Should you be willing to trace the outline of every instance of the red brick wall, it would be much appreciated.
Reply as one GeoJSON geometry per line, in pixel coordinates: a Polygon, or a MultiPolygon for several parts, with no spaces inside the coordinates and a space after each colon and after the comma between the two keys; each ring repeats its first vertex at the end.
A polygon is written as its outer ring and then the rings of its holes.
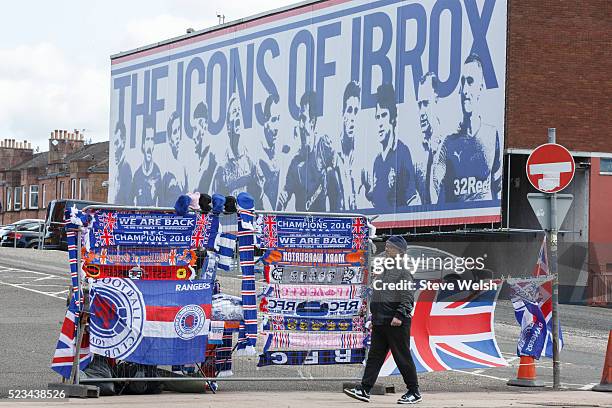
{"type": "Polygon", "coordinates": [[[612,219],[609,215],[609,198],[612,194],[612,175],[600,175],[600,159],[595,157],[591,159],[589,198],[590,203],[589,210],[589,287],[591,291],[591,296],[593,304],[612,302],[612,294],[608,300],[606,296],[610,294],[610,288],[606,288],[605,282],[609,280],[612,285],[612,269],[608,266],[612,264],[612,219]]]}
{"type": "Polygon", "coordinates": [[[33,149],[22,149],[12,148],[0,147],[0,170],[8,169],[28,160],[30,160],[33,156],[33,149]]]}
{"type": "Polygon", "coordinates": [[[509,0],[507,70],[507,106],[506,147],[521,148],[532,148],[546,141],[547,127],[557,127],[557,141],[572,150],[587,151],[612,152],[612,116],[610,112],[612,81],[612,59],[609,55],[612,38],[610,27],[610,17],[612,13],[612,0],[593,0],[577,2],[573,0],[509,0]]]}

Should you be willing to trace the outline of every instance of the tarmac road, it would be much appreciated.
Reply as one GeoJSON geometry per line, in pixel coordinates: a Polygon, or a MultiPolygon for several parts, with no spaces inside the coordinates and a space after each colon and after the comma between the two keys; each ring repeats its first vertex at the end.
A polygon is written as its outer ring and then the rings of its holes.
{"type": "MultiPolygon", "coordinates": [[[[12,388],[28,388],[44,389],[49,382],[57,382],[59,377],[48,367],[58,338],[59,329],[65,313],[67,288],[70,283],[66,252],[25,249],[0,248],[0,341],[2,357],[0,361],[0,391],[12,388]]],[[[560,313],[565,343],[562,355],[562,386],[572,389],[588,389],[600,381],[609,330],[612,329],[612,309],[607,309],[567,305],[560,305],[560,313]]],[[[496,309],[495,328],[499,347],[510,364],[508,367],[468,372],[445,372],[420,374],[422,392],[513,391],[504,383],[516,375],[518,360],[515,355],[518,327],[515,321],[512,306],[508,301],[499,301],[496,309]]],[[[359,377],[361,366],[341,366],[289,368],[285,367],[269,367],[255,370],[255,357],[239,357],[234,359],[236,374],[254,377],[306,377],[324,375],[328,377],[359,377]]],[[[300,390],[339,391],[341,382],[329,381],[320,382],[303,381],[288,385],[287,381],[267,381],[263,382],[227,382],[221,384],[221,390],[300,390]]],[[[537,363],[538,377],[552,385],[552,361],[544,358],[537,363]]],[[[237,291],[240,279],[229,277],[222,279],[222,285],[228,293],[237,291]]],[[[402,390],[401,378],[383,379],[384,383],[397,385],[402,390]]]]}

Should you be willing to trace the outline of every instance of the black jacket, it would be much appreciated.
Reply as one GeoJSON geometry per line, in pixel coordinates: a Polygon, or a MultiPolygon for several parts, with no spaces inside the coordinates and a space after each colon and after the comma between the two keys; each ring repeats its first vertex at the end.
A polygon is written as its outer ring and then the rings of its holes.
{"type": "Polygon", "coordinates": [[[411,319],[411,315],[414,305],[414,295],[412,291],[408,289],[396,290],[391,290],[387,287],[384,291],[381,283],[399,283],[403,281],[405,283],[412,281],[412,276],[408,270],[391,268],[393,269],[385,269],[380,275],[372,274],[373,292],[370,302],[370,308],[373,325],[389,325],[393,318],[397,317],[405,324],[411,319]]]}

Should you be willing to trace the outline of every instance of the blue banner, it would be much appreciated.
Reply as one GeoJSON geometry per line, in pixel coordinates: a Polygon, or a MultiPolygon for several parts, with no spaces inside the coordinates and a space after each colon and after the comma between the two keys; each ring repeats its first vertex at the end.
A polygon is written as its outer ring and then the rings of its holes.
{"type": "Polygon", "coordinates": [[[342,218],[338,217],[324,217],[289,215],[264,215],[258,218],[258,224],[261,225],[262,233],[261,248],[303,248],[324,249],[328,248],[341,249],[363,249],[367,246],[368,231],[367,220],[363,217],[342,218]]]}
{"type": "Polygon", "coordinates": [[[509,0],[383,0],[317,1],[315,5],[298,5],[260,15],[245,23],[239,20],[172,40],[172,48],[161,43],[118,54],[111,59],[110,118],[109,202],[141,206],[172,206],[178,195],[193,191],[231,195],[247,192],[267,211],[354,213],[378,216],[374,222],[382,228],[392,228],[500,222],[504,148],[507,11],[509,0]]]}
{"type": "Polygon", "coordinates": [[[539,305],[525,300],[518,301],[513,298],[513,305],[515,309],[515,316],[518,322],[521,326],[521,331],[517,346],[517,356],[531,356],[539,360],[544,348],[544,343],[547,336],[547,325],[541,309],[539,305]]]}
{"type": "Polygon", "coordinates": [[[210,282],[200,281],[147,281],[116,278],[107,278],[94,281],[91,288],[90,316],[90,347],[93,352],[104,356],[147,365],[173,365],[194,363],[204,361],[210,324],[212,288],[210,282]]]}
{"type": "Polygon", "coordinates": [[[178,248],[201,247],[210,247],[214,241],[218,227],[218,219],[213,215],[189,214],[182,216],[173,213],[155,212],[142,213],[138,212],[98,210],[94,214],[94,221],[89,233],[91,249],[103,247],[121,246],[132,247],[171,247],[178,248]]]}

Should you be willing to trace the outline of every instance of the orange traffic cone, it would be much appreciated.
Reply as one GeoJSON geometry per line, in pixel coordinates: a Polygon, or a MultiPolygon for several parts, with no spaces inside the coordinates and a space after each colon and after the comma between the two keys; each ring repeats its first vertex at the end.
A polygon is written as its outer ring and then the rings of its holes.
{"type": "Polygon", "coordinates": [[[607,348],[607,351],[603,369],[601,383],[592,388],[592,390],[597,391],[608,392],[612,392],[612,330],[610,330],[607,348]]]}
{"type": "Polygon", "coordinates": [[[544,387],[543,381],[537,380],[536,377],[536,370],[535,361],[534,357],[528,356],[520,356],[520,362],[519,367],[516,379],[512,379],[507,382],[507,385],[525,387],[544,387]]]}

